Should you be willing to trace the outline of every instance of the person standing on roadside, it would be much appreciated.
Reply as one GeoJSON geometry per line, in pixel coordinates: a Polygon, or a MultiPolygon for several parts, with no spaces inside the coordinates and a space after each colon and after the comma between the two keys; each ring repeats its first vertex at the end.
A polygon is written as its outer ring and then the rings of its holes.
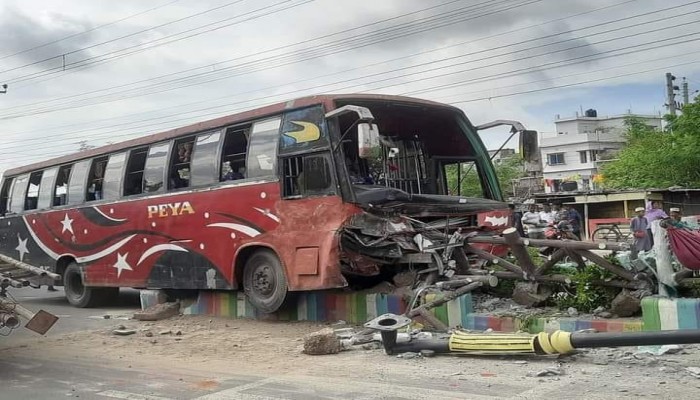
{"type": "Polygon", "coordinates": [[[647,220],[649,225],[648,230],[648,234],[650,239],[653,247],[653,240],[654,226],[653,221],[667,219],[668,215],[663,211],[662,205],[660,201],[647,201],[646,204],[645,217],[647,220]]]}
{"type": "Polygon", "coordinates": [[[649,225],[648,221],[645,216],[645,207],[637,207],[635,210],[636,216],[630,222],[630,230],[633,234],[634,238],[634,244],[631,251],[630,259],[636,259],[640,251],[649,251],[652,247],[650,236],[648,231],[649,225]]]}
{"type": "Polygon", "coordinates": [[[527,228],[527,237],[533,239],[544,239],[544,225],[542,222],[536,204],[531,204],[528,211],[523,215],[522,220],[523,225],[527,228]]]}

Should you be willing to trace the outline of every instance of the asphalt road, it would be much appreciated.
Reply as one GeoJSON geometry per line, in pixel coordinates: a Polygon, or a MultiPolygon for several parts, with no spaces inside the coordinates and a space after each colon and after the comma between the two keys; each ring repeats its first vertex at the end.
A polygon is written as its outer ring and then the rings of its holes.
{"type": "MultiPolygon", "coordinates": [[[[34,341],[41,340],[41,336],[24,328],[18,328],[7,337],[0,337],[0,398],[13,400],[66,398],[152,400],[177,399],[206,399],[210,400],[231,399],[286,399],[303,400],[326,399],[423,399],[428,398],[453,399],[483,399],[506,398],[526,393],[532,388],[519,385],[486,385],[481,382],[471,384],[464,382],[456,392],[441,384],[417,377],[410,381],[394,382],[390,379],[372,383],[305,375],[299,371],[281,376],[251,375],[245,373],[245,366],[232,366],[231,370],[243,373],[219,373],[191,370],[181,365],[163,365],[156,368],[139,368],[137,359],[132,364],[108,365],[102,362],[91,362],[78,355],[46,358],[35,354],[24,355],[22,349],[34,341]]],[[[139,306],[138,291],[124,290],[117,305],[96,309],[80,309],[70,306],[65,299],[62,291],[50,292],[44,288],[17,290],[11,294],[26,307],[34,311],[43,309],[61,318],[47,334],[49,337],[82,330],[109,329],[121,318],[128,318],[139,306]]]]}
{"type": "MultiPolygon", "coordinates": [[[[196,355],[191,366],[186,362],[165,362],[160,358],[95,360],[80,354],[52,353],[41,336],[20,327],[7,337],[0,337],[0,400],[49,399],[65,398],[151,400],[182,399],[304,400],[329,399],[387,400],[430,399],[607,399],[647,397],[657,399],[694,398],[700,388],[700,382],[682,371],[685,365],[697,365],[695,351],[687,355],[664,356],[667,363],[644,366],[593,362],[594,358],[571,362],[564,377],[524,378],[525,369],[541,369],[553,361],[531,359],[529,367],[514,366],[514,361],[506,359],[444,359],[433,359],[415,363],[410,360],[393,360],[375,376],[363,380],[350,374],[335,374],[334,368],[344,368],[337,358],[317,358],[323,373],[314,373],[294,366],[293,360],[280,358],[280,364],[287,369],[282,373],[251,372],[242,363],[228,365],[222,360],[225,369],[213,369],[204,362],[197,364],[196,355]]],[[[97,309],[79,309],[69,306],[60,292],[26,289],[13,294],[24,306],[34,310],[43,309],[59,316],[60,320],[47,335],[64,340],[63,334],[77,331],[112,328],[120,318],[127,318],[139,305],[137,291],[124,291],[118,305],[97,309]]],[[[384,361],[379,358],[367,358],[379,363],[384,361]]],[[[67,346],[70,352],[79,346],[67,346]]]]}

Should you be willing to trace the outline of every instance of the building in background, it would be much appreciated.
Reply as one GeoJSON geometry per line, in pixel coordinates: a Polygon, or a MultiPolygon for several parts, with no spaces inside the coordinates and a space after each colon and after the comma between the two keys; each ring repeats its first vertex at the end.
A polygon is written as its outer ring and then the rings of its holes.
{"type": "Polygon", "coordinates": [[[577,111],[576,117],[562,118],[557,114],[555,122],[556,133],[540,138],[540,148],[543,171],[542,171],[545,193],[596,190],[594,179],[598,172],[599,166],[607,160],[613,159],[615,155],[625,144],[625,118],[634,117],[641,119],[648,125],[658,129],[662,129],[662,117],[654,115],[644,115],[632,114],[598,117],[596,110],[589,109],[581,117],[577,111]]]}

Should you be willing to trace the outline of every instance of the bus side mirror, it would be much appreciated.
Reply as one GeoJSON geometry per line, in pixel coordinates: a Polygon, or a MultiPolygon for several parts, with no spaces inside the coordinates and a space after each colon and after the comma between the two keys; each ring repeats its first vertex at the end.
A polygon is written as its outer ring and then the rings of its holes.
{"type": "Polygon", "coordinates": [[[531,130],[522,130],[520,133],[520,142],[519,146],[521,155],[526,162],[532,162],[536,161],[539,157],[538,144],[538,135],[537,131],[531,130]]]}
{"type": "Polygon", "coordinates": [[[376,149],[380,149],[379,132],[377,125],[363,122],[358,124],[358,151],[359,157],[364,159],[371,158],[376,154],[376,149]]]}

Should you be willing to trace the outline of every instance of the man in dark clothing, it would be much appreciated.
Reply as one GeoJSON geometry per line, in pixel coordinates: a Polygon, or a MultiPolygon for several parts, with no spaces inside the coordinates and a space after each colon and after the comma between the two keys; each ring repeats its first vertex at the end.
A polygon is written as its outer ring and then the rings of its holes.
{"type": "Polygon", "coordinates": [[[567,204],[563,206],[566,210],[569,223],[571,225],[573,234],[579,239],[581,239],[581,233],[582,219],[580,214],[575,208],[567,204]]]}
{"type": "Polygon", "coordinates": [[[513,226],[518,232],[521,237],[525,237],[526,236],[524,230],[524,228],[522,222],[523,213],[519,211],[517,211],[516,206],[517,205],[510,203],[509,207],[511,211],[513,220],[513,226]]]}

